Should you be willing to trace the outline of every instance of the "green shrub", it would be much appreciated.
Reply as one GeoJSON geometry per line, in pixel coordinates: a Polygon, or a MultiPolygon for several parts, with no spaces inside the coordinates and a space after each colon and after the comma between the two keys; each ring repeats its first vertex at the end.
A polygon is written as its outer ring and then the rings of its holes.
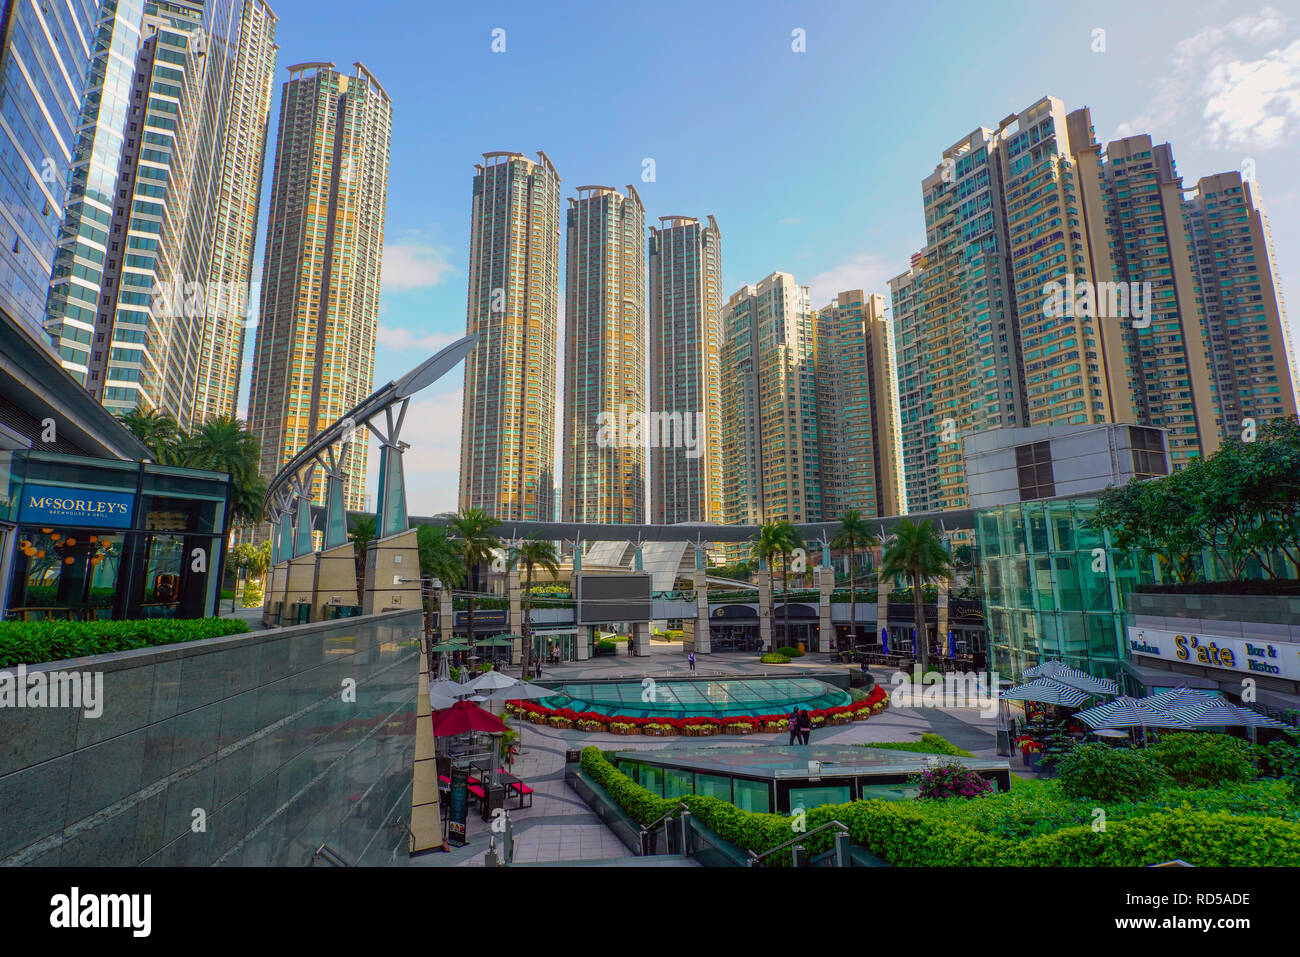
{"type": "Polygon", "coordinates": [[[1157,744],[1145,750],[1149,758],[1162,768],[1181,786],[1208,787],[1225,783],[1250,781],[1256,774],[1250,743],[1224,734],[1202,733],[1165,734],[1157,744]]]}
{"type": "Polygon", "coordinates": [[[975,771],[968,770],[960,762],[948,761],[922,771],[916,780],[920,788],[919,799],[936,800],[946,800],[951,798],[968,799],[986,796],[995,789],[993,782],[986,780],[975,771]]]}
{"type": "Polygon", "coordinates": [[[1260,761],[1260,772],[1266,776],[1279,778],[1287,784],[1291,801],[1300,804],[1300,749],[1295,738],[1276,740],[1257,749],[1260,761]]]}
{"type": "Polygon", "coordinates": [[[614,640],[610,639],[601,639],[596,642],[596,649],[600,652],[613,652],[616,648],[616,644],[614,640]]]}
{"type": "Polygon", "coordinates": [[[1129,749],[1117,749],[1095,742],[1077,746],[1065,752],[1057,761],[1057,777],[1062,791],[1070,797],[1089,798],[1102,802],[1119,802],[1136,800],[1148,796],[1170,780],[1163,768],[1140,752],[1129,749]]]}
{"type": "Polygon", "coordinates": [[[973,753],[955,746],[937,734],[929,733],[924,733],[919,741],[901,742],[871,742],[863,744],[863,747],[919,753],[959,756],[966,757],[974,757],[973,753]]]}
{"type": "Polygon", "coordinates": [[[233,590],[229,589],[220,589],[220,600],[225,601],[233,601],[235,594],[233,590]]]}
{"type": "Polygon", "coordinates": [[[805,654],[796,647],[785,646],[776,649],[776,654],[781,654],[791,659],[801,657],[805,654]]]}
{"type": "MultiPolygon", "coordinates": [[[[1023,781],[1011,791],[971,801],[862,801],[811,808],[804,819],[808,833],[834,818],[847,826],[854,842],[896,866],[1141,866],[1178,858],[1198,866],[1300,866],[1300,808],[1288,805],[1285,782],[1275,780],[1202,789],[1167,788],[1143,803],[1108,805],[1105,831],[1092,830],[1094,802],[1070,799],[1054,781],[1023,781]]],[[[648,825],[684,802],[701,822],[738,847],[762,853],[792,838],[791,817],[743,811],[716,798],[691,795],[672,800],[660,798],[619,772],[596,747],[583,750],[582,767],[634,820],[648,825]]],[[[830,829],[809,836],[804,845],[811,856],[829,849],[833,839],[830,829]]],[[[789,866],[788,850],[767,859],[769,864],[789,866]]]]}
{"type": "Polygon", "coordinates": [[[241,607],[248,608],[258,607],[262,605],[264,600],[264,592],[262,583],[250,581],[246,583],[244,589],[241,600],[241,607]]]}
{"type": "Polygon", "coordinates": [[[249,631],[249,626],[241,619],[212,617],[200,619],[170,619],[114,620],[86,622],[62,621],[0,622],[0,667],[10,667],[20,664],[33,664],[237,634],[249,631]]]}
{"type": "Polygon", "coordinates": [[[761,656],[760,662],[764,664],[788,664],[790,660],[789,656],[780,653],[770,652],[761,656]]]}

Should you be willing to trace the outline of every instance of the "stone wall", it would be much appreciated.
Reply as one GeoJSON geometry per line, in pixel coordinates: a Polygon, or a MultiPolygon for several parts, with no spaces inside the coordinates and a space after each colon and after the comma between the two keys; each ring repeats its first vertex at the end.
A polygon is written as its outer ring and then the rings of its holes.
{"type": "Polygon", "coordinates": [[[307,865],[323,844],[348,864],[406,863],[410,814],[421,611],[406,610],[31,666],[28,677],[56,672],[102,675],[102,714],[92,718],[83,707],[0,708],[0,864],[56,866],[171,865],[307,865]]]}

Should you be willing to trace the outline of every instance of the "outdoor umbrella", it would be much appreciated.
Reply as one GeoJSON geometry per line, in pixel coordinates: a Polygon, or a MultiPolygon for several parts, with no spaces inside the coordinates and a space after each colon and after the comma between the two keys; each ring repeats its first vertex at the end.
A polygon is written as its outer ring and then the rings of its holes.
{"type": "Polygon", "coordinates": [[[454,697],[431,690],[429,696],[430,705],[431,711],[440,711],[451,707],[456,704],[458,699],[454,697]]]}
{"type": "Polygon", "coordinates": [[[446,681],[450,682],[450,675],[448,654],[444,652],[439,655],[439,663],[435,680],[441,682],[446,681]]]}
{"type": "Polygon", "coordinates": [[[1147,727],[1191,729],[1191,725],[1181,718],[1167,714],[1147,704],[1145,699],[1136,699],[1129,696],[1120,696],[1109,702],[1080,712],[1075,717],[1092,728],[1147,727]]]}
{"type": "Polygon", "coordinates": [[[1077,707],[1087,699],[1088,695],[1077,689],[1046,678],[1041,678],[1003,691],[1000,695],[1001,699],[1031,701],[1073,707],[1077,707]]]}
{"type": "Polygon", "coordinates": [[[887,628],[881,628],[882,655],[889,656],[889,651],[888,632],[887,628]]]}
{"type": "Polygon", "coordinates": [[[1264,727],[1282,730],[1286,725],[1246,708],[1236,706],[1221,698],[1207,695],[1202,701],[1173,708],[1170,712],[1195,727],[1240,726],[1255,728],[1264,727]]]}
{"type": "Polygon", "coordinates": [[[1118,693],[1118,685],[1113,680],[1098,678],[1055,660],[1051,660],[1024,670],[1023,675],[1030,678],[1044,677],[1093,694],[1106,694],[1113,695],[1118,693]]]}
{"type": "Polygon", "coordinates": [[[442,653],[452,651],[463,651],[469,649],[469,645],[465,641],[458,639],[454,639],[434,645],[431,650],[436,653],[442,653]]]}
{"type": "Polygon", "coordinates": [[[911,631],[911,635],[912,653],[913,657],[917,657],[918,653],[916,631],[914,627],[911,631]]]}
{"type": "MultiPolygon", "coordinates": [[[[484,696],[487,701],[493,703],[500,703],[528,699],[539,699],[548,697],[555,693],[552,689],[537,686],[530,683],[511,679],[514,683],[486,692],[484,696]]],[[[518,753],[522,754],[527,753],[523,746],[523,722],[519,727],[519,746],[518,753]]]]}
{"type": "Polygon", "coordinates": [[[435,737],[448,737],[475,731],[498,733],[506,731],[506,727],[500,719],[476,705],[466,701],[458,701],[452,706],[432,716],[432,724],[435,737]]]}
{"type": "Polygon", "coordinates": [[[951,659],[956,657],[956,641],[954,632],[950,631],[948,635],[948,655],[951,659]]]}
{"type": "Polygon", "coordinates": [[[477,692],[492,691],[499,689],[511,687],[522,683],[517,679],[498,671],[490,671],[482,674],[468,684],[477,692]]]}

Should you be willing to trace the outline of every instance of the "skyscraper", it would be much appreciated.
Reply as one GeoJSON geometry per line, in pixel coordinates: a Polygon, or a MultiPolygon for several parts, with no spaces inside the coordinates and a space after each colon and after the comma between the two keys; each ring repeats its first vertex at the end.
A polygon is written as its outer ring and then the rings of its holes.
{"type": "MultiPolygon", "coordinates": [[[[261,440],[261,472],[269,478],[323,428],[328,427],[372,391],[374,358],[386,207],[392,111],[391,99],[372,74],[358,62],[353,76],[338,72],[332,62],[308,62],[292,65],[282,91],[249,408],[249,427],[261,440]]],[[[362,428],[344,459],[347,509],[363,508],[368,447],[362,428]]]]}
{"type": "Polygon", "coordinates": [[[196,161],[196,177],[187,227],[196,259],[188,271],[204,283],[205,307],[198,316],[184,318],[169,367],[171,384],[183,413],[181,425],[190,427],[216,416],[234,416],[237,410],[245,328],[251,301],[251,278],[277,48],[275,43],[276,15],[263,0],[228,0],[213,7],[218,19],[210,25],[205,100],[196,161]]]}
{"type": "Polygon", "coordinates": [[[562,492],[564,520],[580,522],[635,523],[646,520],[645,430],[639,427],[646,411],[646,248],[644,207],[634,187],[628,186],[626,196],[607,186],[580,186],[567,211],[566,275],[565,464],[562,492]]]}
{"type": "Polygon", "coordinates": [[[460,506],[479,508],[502,520],[547,521],[554,517],[555,453],[554,417],[556,400],[560,246],[560,177],[544,152],[536,162],[514,152],[485,153],[473,180],[467,332],[479,334],[479,342],[466,359],[460,470],[460,506]]]}
{"type": "Polygon", "coordinates": [[[45,306],[63,212],[68,200],[73,151],[88,77],[100,0],[74,0],[60,4],[6,3],[0,50],[0,105],[6,122],[0,125],[0,307],[13,316],[43,345],[50,345],[44,330],[45,306]]]}
{"type": "Polygon", "coordinates": [[[690,217],[660,217],[660,227],[651,227],[648,247],[650,336],[649,341],[650,410],[655,419],[651,427],[660,440],[666,435],[681,441],[655,442],[650,449],[650,522],[665,524],[718,521],[722,515],[721,390],[720,386],[721,240],[717,223],[711,215],[706,226],[690,217]]]}
{"type": "Polygon", "coordinates": [[[852,289],[838,294],[835,301],[818,311],[815,366],[818,391],[817,413],[819,426],[820,464],[824,519],[831,520],[854,508],[866,517],[899,515],[905,511],[894,348],[883,296],[852,289]]]}
{"type": "Polygon", "coordinates": [[[722,310],[721,382],[723,470],[723,521],[730,524],[757,524],[784,519],[794,523],[822,521],[824,517],[820,466],[821,458],[817,412],[818,395],[815,369],[816,325],[808,287],[799,285],[789,273],[774,272],[755,285],[746,285],[732,295],[722,310]]]}
{"type": "Polygon", "coordinates": [[[188,429],[217,414],[234,415],[238,384],[238,344],[245,321],[274,53],[274,16],[261,0],[148,0],[142,6],[106,1],[98,30],[91,87],[82,116],[72,196],[51,281],[46,326],[68,370],[115,413],[139,408],[167,413],[188,429]]]}
{"type": "Polygon", "coordinates": [[[1185,202],[1171,147],[1142,134],[1099,145],[1086,107],[1067,114],[1059,100],[1047,97],[1002,121],[996,131],[980,130],[945,153],[942,164],[923,182],[928,241],[907,272],[891,280],[908,507],[912,510],[958,508],[968,502],[961,439],[971,430],[1009,426],[1127,422],[1166,429],[1173,467],[1213,453],[1251,407],[1258,422],[1295,411],[1294,374],[1264,216],[1236,173],[1203,178],[1196,198],[1185,202]],[[988,176],[973,182],[967,176],[984,165],[988,176]]]}
{"type": "Polygon", "coordinates": [[[129,131],[133,151],[141,148],[140,108],[132,102],[145,3],[141,0],[102,0],[93,42],[87,88],[79,121],[72,165],[71,183],[48,288],[46,331],[70,374],[88,388],[92,343],[103,354],[116,304],[115,290],[104,289],[104,273],[110,259],[119,261],[126,255],[121,228],[110,242],[111,219],[127,199],[125,186],[119,190],[119,180],[129,131]]]}
{"type": "Polygon", "coordinates": [[[1271,235],[1257,185],[1236,172],[1202,177],[1184,206],[1193,250],[1193,263],[1199,280],[1212,365],[1211,374],[1217,390],[1224,437],[1243,437],[1248,431],[1246,419],[1252,420],[1257,428],[1269,419],[1295,416],[1300,403],[1294,346],[1290,339],[1271,235]]]}

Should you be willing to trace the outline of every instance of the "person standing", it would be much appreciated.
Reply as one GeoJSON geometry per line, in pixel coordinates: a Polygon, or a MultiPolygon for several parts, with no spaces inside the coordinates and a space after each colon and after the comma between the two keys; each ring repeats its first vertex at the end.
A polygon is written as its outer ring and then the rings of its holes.
{"type": "Polygon", "coordinates": [[[799,712],[797,708],[789,715],[787,724],[789,735],[788,745],[793,746],[799,737],[799,712]]]}
{"type": "Polygon", "coordinates": [[[696,660],[695,656],[692,651],[688,656],[689,665],[689,669],[691,673],[695,673],[696,669],[696,660]]]}
{"type": "Polygon", "coordinates": [[[811,718],[809,712],[803,709],[799,709],[797,725],[802,744],[807,746],[810,742],[811,724],[811,718]]]}

